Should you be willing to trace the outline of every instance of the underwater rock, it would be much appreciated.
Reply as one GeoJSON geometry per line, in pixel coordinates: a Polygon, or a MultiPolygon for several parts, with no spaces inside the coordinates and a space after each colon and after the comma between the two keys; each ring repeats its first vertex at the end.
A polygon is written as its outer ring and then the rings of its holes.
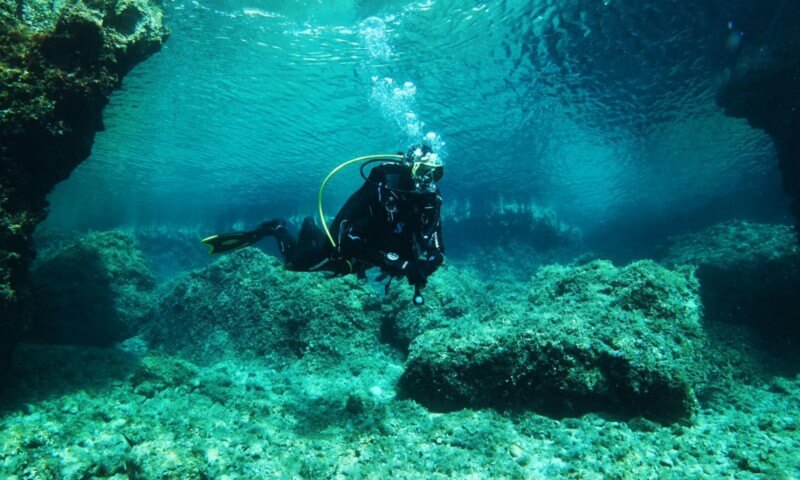
{"type": "MultiPolygon", "coordinates": [[[[186,229],[175,227],[159,226],[157,227],[139,227],[121,230],[131,234],[138,242],[138,246],[149,265],[158,283],[168,281],[180,274],[195,269],[207,266],[213,261],[214,257],[208,254],[206,250],[198,247],[203,236],[195,229],[186,229]]],[[[37,254],[37,258],[45,258],[51,256],[53,252],[63,248],[86,234],[84,231],[49,227],[45,225],[39,225],[34,235],[34,244],[37,254]]]]}
{"type": "Polygon", "coordinates": [[[197,368],[192,364],[176,358],[159,355],[148,355],[142,358],[141,362],[129,379],[135,393],[151,398],[157,393],[169,388],[191,385],[193,380],[197,375],[197,368]]]}
{"type": "Polygon", "coordinates": [[[783,2],[780,7],[781,12],[771,21],[768,30],[753,37],[752,43],[748,42],[737,59],[728,76],[717,91],[716,100],[728,116],[746,119],[752,127],[762,129],[773,138],[777,152],[785,191],[794,198],[793,210],[796,220],[795,229],[800,236],[800,134],[800,79],[800,31],[797,27],[797,20],[800,16],[800,2],[783,2]]]}
{"type": "Polygon", "coordinates": [[[696,274],[700,282],[700,294],[703,302],[705,319],[748,325],[777,340],[800,339],[800,250],[790,226],[781,225],[769,225],[735,221],[714,226],[697,234],[689,234],[671,238],[666,246],[661,248],[661,262],[666,265],[696,265],[696,274]]]}
{"type": "Polygon", "coordinates": [[[37,303],[32,307],[33,321],[27,340],[36,342],[102,345],[126,339],[136,334],[151,306],[155,281],[135,239],[128,233],[113,231],[87,235],[38,262],[31,273],[32,292],[37,303]]]}
{"type": "Polygon", "coordinates": [[[27,294],[26,271],[34,257],[30,239],[35,227],[45,216],[46,196],[56,183],[66,178],[73,169],[89,155],[95,132],[102,129],[102,108],[107,104],[110,93],[119,86],[125,74],[137,64],[158,50],[168,34],[162,23],[162,13],[154,0],[116,0],[51,2],[38,0],[0,0],[0,340],[0,373],[4,370],[4,360],[26,326],[23,304],[27,294]]]}
{"type": "Polygon", "coordinates": [[[382,340],[402,350],[406,351],[413,340],[427,330],[446,327],[456,324],[474,323],[487,316],[492,314],[495,289],[493,285],[482,283],[469,269],[444,265],[429,278],[427,287],[424,291],[426,301],[424,305],[409,308],[408,289],[395,287],[389,293],[382,307],[382,340]]]}
{"type": "Polygon", "coordinates": [[[705,379],[701,353],[704,337],[700,324],[700,304],[697,294],[697,283],[690,268],[667,270],[650,261],[641,261],[620,269],[605,261],[594,261],[578,267],[551,266],[540,269],[531,283],[527,303],[516,306],[516,313],[505,313],[477,327],[473,324],[433,330],[424,333],[411,344],[407,367],[400,381],[400,390],[407,396],[434,410],[447,411],[465,408],[531,408],[550,415],[576,415],[592,411],[604,411],[627,416],[643,416],[654,420],[668,422],[691,418],[697,405],[693,388],[705,379]]]}
{"type": "Polygon", "coordinates": [[[326,279],[324,275],[286,271],[278,259],[251,248],[226,255],[210,266],[183,276],[162,292],[148,329],[148,336],[153,344],[169,352],[177,352],[199,363],[206,363],[233,355],[245,358],[270,358],[275,359],[313,357],[323,362],[327,359],[339,359],[378,344],[380,325],[380,299],[373,293],[361,288],[353,278],[326,279]]]}

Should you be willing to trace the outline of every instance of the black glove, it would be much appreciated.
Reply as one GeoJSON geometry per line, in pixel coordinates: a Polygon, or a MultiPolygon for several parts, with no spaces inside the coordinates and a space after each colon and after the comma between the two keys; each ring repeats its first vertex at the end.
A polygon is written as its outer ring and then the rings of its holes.
{"type": "Polygon", "coordinates": [[[425,265],[423,265],[424,261],[417,261],[413,262],[409,262],[404,270],[405,276],[407,277],[409,285],[416,285],[422,287],[426,284],[428,274],[426,272],[425,265]]]}
{"type": "Polygon", "coordinates": [[[429,276],[440,267],[444,260],[444,255],[440,252],[436,251],[428,255],[426,260],[422,261],[426,276],[429,276]]]}
{"type": "Polygon", "coordinates": [[[405,270],[402,262],[388,262],[381,266],[381,270],[382,274],[380,280],[389,276],[394,277],[403,277],[405,274],[405,270]]]}
{"type": "Polygon", "coordinates": [[[436,271],[439,266],[443,263],[444,257],[441,253],[436,252],[430,255],[429,255],[427,259],[409,263],[406,269],[406,275],[410,284],[423,286],[427,283],[427,278],[436,271]]]}

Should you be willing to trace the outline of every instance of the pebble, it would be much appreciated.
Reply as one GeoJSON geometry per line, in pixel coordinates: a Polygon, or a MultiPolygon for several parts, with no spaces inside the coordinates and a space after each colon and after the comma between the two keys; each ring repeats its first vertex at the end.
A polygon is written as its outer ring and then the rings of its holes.
{"type": "Polygon", "coordinates": [[[513,457],[515,458],[519,457],[524,454],[524,451],[518,445],[514,444],[510,447],[510,452],[513,457]]]}

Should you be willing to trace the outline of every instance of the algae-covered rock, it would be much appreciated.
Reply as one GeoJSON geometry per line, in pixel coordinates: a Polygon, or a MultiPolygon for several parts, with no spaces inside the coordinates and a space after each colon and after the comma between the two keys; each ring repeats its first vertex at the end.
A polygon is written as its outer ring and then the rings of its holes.
{"type": "Polygon", "coordinates": [[[484,318],[493,314],[497,295],[501,293],[493,285],[481,282],[473,272],[467,268],[445,265],[429,278],[427,287],[424,291],[426,302],[420,306],[410,306],[407,288],[395,288],[390,291],[382,306],[383,340],[403,350],[407,350],[410,343],[418,336],[428,330],[477,322],[484,318]]]}
{"type": "Polygon", "coordinates": [[[717,225],[697,234],[684,235],[672,238],[662,250],[662,263],[669,265],[696,265],[706,319],[749,325],[774,338],[787,337],[800,338],[800,250],[790,227],[783,225],[764,225],[738,221],[717,225]]]}
{"type": "Polygon", "coordinates": [[[130,382],[136,393],[150,398],[159,392],[169,388],[191,385],[191,381],[197,374],[197,368],[190,363],[177,358],[158,355],[149,355],[144,357],[136,370],[130,378],[130,382]]]}
{"type": "Polygon", "coordinates": [[[528,407],[556,415],[575,414],[598,410],[665,421],[691,418],[696,404],[693,388],[703,380],[701,349],[703,341],[697,285],[691,269],[667,270],[649,261],[638,262],[623,268],[616,268],[608,261],[595,261],[579,267],[552,266],[541,269],[532,281],[529,296],[513,315],[506,313],[478,328],[473,325],[432,330],[421,335],[411,345],[409,358],[400,385],[404,394],[435,410],[450,410],[468,407],[528,407]]]}
{"type": "Polygon", "coordinates": [[[36,342],[89,344],[100,345],[122,340],[136,334],[152,303],[152,292],[155,287],[155,282],[134,238],[128,233],[112,231],[88,235],[66,246],[38,264],[31,273],[31,281],[36,303],[34,310],[34,322],[29,338],[36,342]]]}
{"type": "Polygon", "coordinates": [[[53,2],[38,0],[0,0],[0,372],[5,371],[4,364],[12,346],[17,342],[28,321],[24,303],[28,292],[26,272],[34,257],[31,241],[34,228],[45,216],[46,196],[56,183],[66,178],[73,169],[89,155],[95,132],[103,128],[102,111],[112,91],[119,86],[125,74],[137,64],[158,50],[168,34],[162,23],[162,14],[155,0],[70,0],[53,2]]]}
{"type": "Polygon", "coordinates": [[[353,278],[326,279],[324,275],[285,271],[278,260],[255,249],[246,249],[226,256],[204,269],[192,272],[179,279],[161,294],[148,333],[154,343],[169,351],[178,351],[197,361],[210,362],[231,353],[248,357],[301,357],[306,356],[340,358],[359,348],[370,348],[378,343],[380,324],[378,313],[380,308],[379,300],[375,294],[359,287],[353,278]]]}

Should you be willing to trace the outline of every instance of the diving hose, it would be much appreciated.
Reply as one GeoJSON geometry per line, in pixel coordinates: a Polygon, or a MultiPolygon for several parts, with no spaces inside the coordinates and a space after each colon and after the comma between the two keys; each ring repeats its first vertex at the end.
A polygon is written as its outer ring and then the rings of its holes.
{"type": "Polygon", "coordinates": [[[375,154],[373,155],[362,156],[347,161],[334,168],[325,178],[321,185],[318,196],[318,211],[321,223],[325,233],[333,248],[337,248],[336,243],[331,234],[326,222],[323,210],[323,192],[332,177],[341,170],[348,166],[361,162],[384,159],[388,161],[399,161],[403,159],[404,155],[394,154],[375,154]]]}

